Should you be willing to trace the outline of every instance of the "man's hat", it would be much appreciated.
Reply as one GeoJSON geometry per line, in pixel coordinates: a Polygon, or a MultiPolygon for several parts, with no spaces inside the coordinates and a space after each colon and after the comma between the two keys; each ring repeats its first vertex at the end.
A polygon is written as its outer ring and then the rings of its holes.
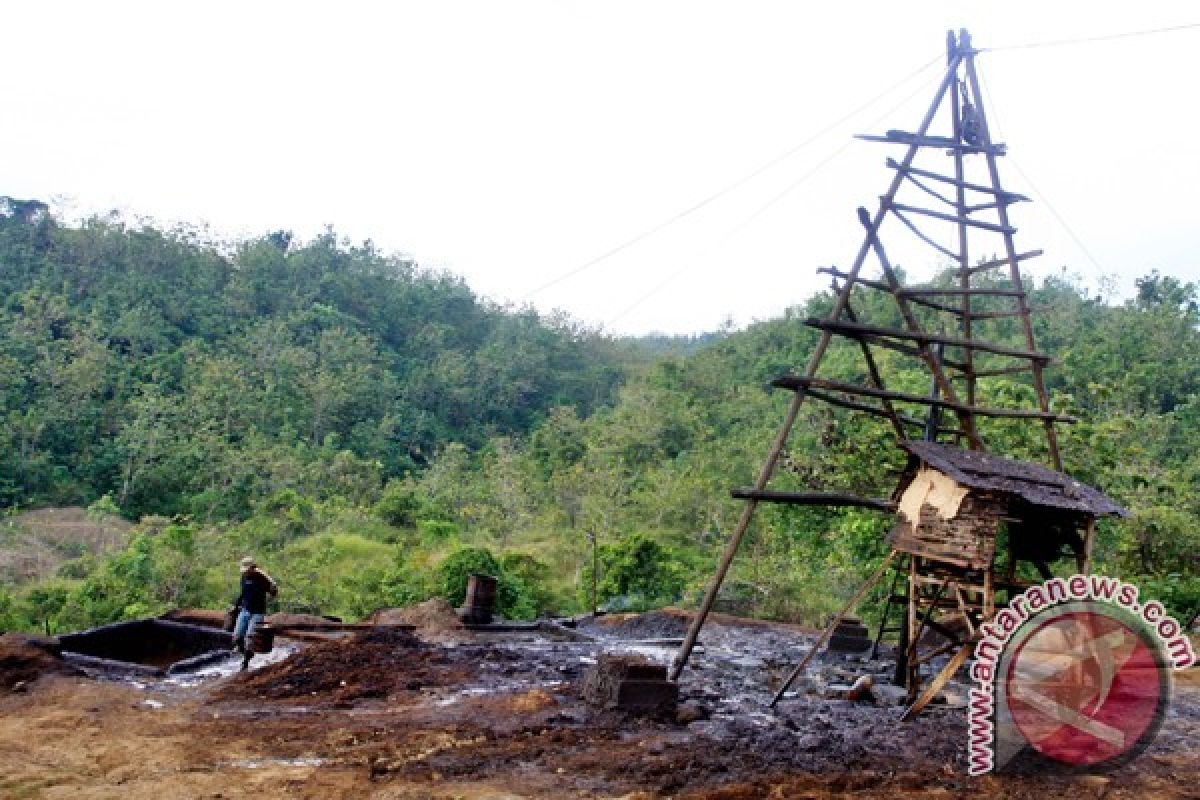
{"type": "Polygon", "coordinates": [[[256,563],[254,559],[250,557],[246,557],[241,560],[240,564],[242,570],[247,570],[252,568],[256,566],[256,563]]]}

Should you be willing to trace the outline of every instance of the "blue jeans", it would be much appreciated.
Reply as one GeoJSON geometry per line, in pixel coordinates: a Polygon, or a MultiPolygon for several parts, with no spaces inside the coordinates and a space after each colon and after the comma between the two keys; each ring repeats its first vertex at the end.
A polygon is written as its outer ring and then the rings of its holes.
{"type": "Polygon", "coordinates": [[[253,614],[242,608],[239,613],[233,634],[235,643],[241,642],[245,647],[247,637],[253,634],[258,625],[262,623],[264,619],[264,614],[253,614]]]}

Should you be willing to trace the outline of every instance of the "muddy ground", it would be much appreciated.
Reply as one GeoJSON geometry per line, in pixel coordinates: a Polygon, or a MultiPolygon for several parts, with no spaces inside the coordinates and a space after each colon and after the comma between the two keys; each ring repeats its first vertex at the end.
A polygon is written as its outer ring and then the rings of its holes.
{"type": "Polygon", "coordinates": [[[679,712],[649,718],[593,708],[580,700],[583,673],[600,652],[635,652],[665,663],[675,652],[660,641],[680,636],[688,621],[683,614],[659,613],[583,623],[574,631],[466,632],[433,613],[406,617],[423,623],[413,634],[393,627],[317,642],[287,642],[248,674],[235,674],[236,660],[189,679],[135,680],[80,675],[53,668],[39,643],[0,649],[0,673],[8,662],[25,670],[0,690],[0,798],[240,798],[244,797],[421,799],[532,798],[658,798],[945,797],[1200,798],[1200,674],[1194,669],[1177,680],[1175,704],[1152,750],[1133,762],[1103,776],[1038,772],[969,778],[965,769],[965,710],[955,707],[956,692],[912,722],[899,723],[901,708],[880,695],[877,706],[830,698],[829,685],[871,672],[882,678],[889,664],[825,656],[812,677],[774,710],[767,709],[772,687],[812,642],[812,634],[790,627],[719,618],[704,627],[702,645],[682,679],[679,712]]]}

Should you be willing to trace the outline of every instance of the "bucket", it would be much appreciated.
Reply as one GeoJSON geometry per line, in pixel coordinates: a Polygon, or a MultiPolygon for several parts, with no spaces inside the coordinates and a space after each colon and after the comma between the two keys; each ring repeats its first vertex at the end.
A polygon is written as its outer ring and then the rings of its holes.
{"type": "Polygon", "coordinates": [[[469,574],[464,606],[463,621],[472,624],[488,624],[492,622],[497,590],[497,577],[481,574],[469,574]]]}
{"type": "Polygon", "coordinates": [[[249,651],[258,654],[270,653],[273,648],[273,644],[275,633],[275,629],[266,624],[259,624],[249,637],[248,644],[249,651]]]}

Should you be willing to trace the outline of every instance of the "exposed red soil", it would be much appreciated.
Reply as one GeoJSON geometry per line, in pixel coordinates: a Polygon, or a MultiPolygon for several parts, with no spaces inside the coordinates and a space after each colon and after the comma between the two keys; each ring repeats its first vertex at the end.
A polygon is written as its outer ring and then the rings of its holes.
{"type": "Polygon", "coordinates": [[[60,648],[55,638],[13,633],[0,635],[0,688],[9,689],[30,683],[45,675],[63,675],[76,674],[77,670],[66,663],[59,657],[60,648]]]}
{"type": "Polygon", "coordinates": [[[405,608],[393,608],[381,609],[368,616],[365,621],[374,624],[401,624],[414,626],[418,637],[428,642],[452,644],[471,640],[470,635],[464,632],[464,626],[452,606],[444,598],[431,598],[430,600],[405,608]]]}

